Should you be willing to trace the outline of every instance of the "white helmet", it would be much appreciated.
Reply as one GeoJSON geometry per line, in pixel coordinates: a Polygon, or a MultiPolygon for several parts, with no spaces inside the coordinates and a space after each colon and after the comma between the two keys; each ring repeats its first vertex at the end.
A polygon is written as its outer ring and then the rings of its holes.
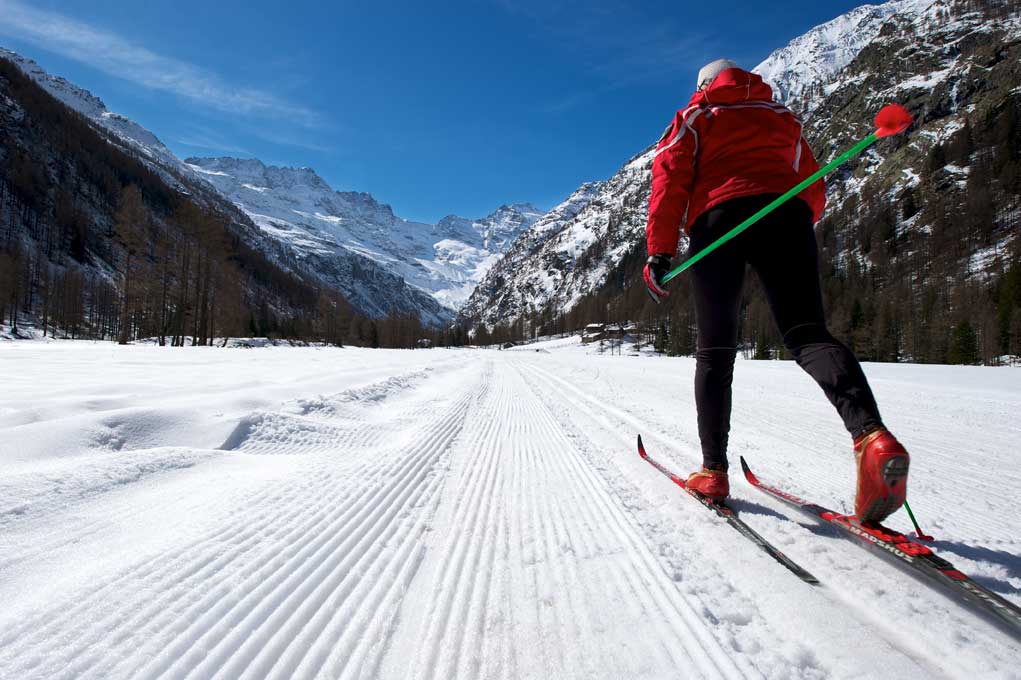
{"type": "Polygon", "coordinates": [[[738,67],[738,64],[731,60],[727,59],[717,59],[702,67],[698,74],[696,87],[699,91],[707,88],[720,73],[728,69],[738,67]]]}

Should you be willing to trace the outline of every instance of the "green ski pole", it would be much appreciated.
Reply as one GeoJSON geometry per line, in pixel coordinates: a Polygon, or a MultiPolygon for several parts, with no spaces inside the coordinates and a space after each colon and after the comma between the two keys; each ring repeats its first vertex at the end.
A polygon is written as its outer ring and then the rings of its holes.
{"type": "Polygon", "coordinates": [[[876,130],[791,189],[770,203],[672,270],[663,277],[662,283],[665,284],[692,266],[718,248],[750,227],[762,218],[818,180],[862,151],[880,138],[896,134],[906,129],[912,123],[912,115],[900,105],[890,104],[882,108],[874,119],[876,130]]]}
{"type": "Polygon", "coordinates": [[[917,537],[923,541],[933,541],[934,539],[932,536],[924,534],[920,528],[910,507],[905,499],[904,507],[911,520],[912,524],[914,525],[917,537]]]}

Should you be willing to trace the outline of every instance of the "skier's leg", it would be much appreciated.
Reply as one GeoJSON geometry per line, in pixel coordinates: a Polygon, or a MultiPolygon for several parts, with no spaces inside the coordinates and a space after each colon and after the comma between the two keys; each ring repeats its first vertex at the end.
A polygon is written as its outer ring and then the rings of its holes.
{"type": "MultiPolygon", "coordinates": [[[[736,240],[725,245],[691,269],[698,332],[696,356],[695,394],[704,467],[711,470],[727,470],[727,448],[730,426],[732,383],[738,336],[738,316],[746,264],[741,244],[736,240]]],[[[746,211],[738,209],[731,202],[703,214],[692,227],[689,254],[696,253],[737,224],[746,216],[746,211]]]]}
{"type": "Polygon", "coordinates": [[[749,259],[760,278],[785,345],[796,361],[819,385],[838,412],[850,434],[855,438],[882,426],[879,410],[866,378],[857,359],[849,349],[830,334],[825,323],[818,269],[818,252],[809,209],[801,200],[792,200],[755,228],[754,246],[748,245],[749,259]]]}

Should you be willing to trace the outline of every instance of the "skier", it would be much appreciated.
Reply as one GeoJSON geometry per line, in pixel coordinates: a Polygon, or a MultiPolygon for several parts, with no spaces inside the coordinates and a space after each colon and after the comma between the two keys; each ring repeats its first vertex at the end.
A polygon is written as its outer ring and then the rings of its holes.
{"type": "MultiPolygon", "coordinates": [[[[798,364],[820,385],[852,436],[858,476],[854,511],[861,522],[879,522],[905,503],[909,453],[883,425],[872,391],[854,354],[828,332],[824,319],[814,227],[825,207],[825,187],[821,179],[691,268],[697,323],[695,394],[704,467],[687,478],[687,486],[716,501],[729,496],[727,448],[730,425],[732,380],[738,340],[739,307],[747,263],[757,272],[785,346],[798,364]]],[[[643,274],[649,293],[657,303],[668,295],[661,280],[670,270],[682,225],[689,235],[689,255],[698,252],[819,168],[803,137],[801,121],[783,105],[773,101],[771,88],[757,75],[743,70],[730,60],[720,59],[707,64],[698,74],[697,89],[686,108],[678,112],[658,143],[653,163],[647,238],[648,259],[643,274]]]]}

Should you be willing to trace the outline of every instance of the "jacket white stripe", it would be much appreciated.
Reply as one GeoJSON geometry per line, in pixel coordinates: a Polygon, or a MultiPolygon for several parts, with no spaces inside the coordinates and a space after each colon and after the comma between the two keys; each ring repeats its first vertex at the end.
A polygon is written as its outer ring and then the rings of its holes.
{"type": "Polygon", "coordinates": [[[793,168],[796,173],[800,172],[800,164],[802,152],[802,141],[801,128],[799,124],[799,134],[795,144],[795,151],[793,163],[793,168]]]}
{"type": "Polygon", "coordinates": [[[705,109],[697,107],[691,107],[682,114],[682,124],[679,131],[675,135],[668,144],[657,150],[654,157],[667,150],[680,141],[684,135],[686,130],[690,130],[695,138],[696,155],[698,147],[698,133],[690,126],[705,109]],[[689,118],[687,114],[692,108],[697,109],[689,118]]]}
{"type": "Polygon", "coordinates": [[[714,113],[722,109],[755,108],[761,108],[774,111],[779,114],[788,114],[800,122],[797,116],[785,106],[779,103],[757,102],[756,103],[736,104],[723,104],[710,106],[710,110],[714,113]]]}

